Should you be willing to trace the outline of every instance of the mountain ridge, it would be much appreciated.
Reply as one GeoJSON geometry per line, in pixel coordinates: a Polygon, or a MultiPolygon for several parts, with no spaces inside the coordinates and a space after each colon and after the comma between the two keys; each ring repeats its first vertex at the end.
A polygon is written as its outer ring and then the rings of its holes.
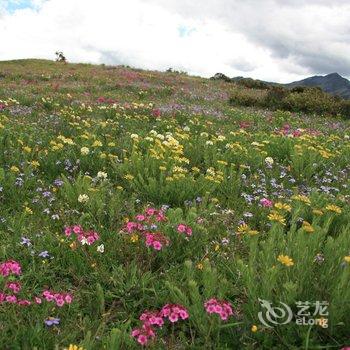
{"type": "Polygon", "coordinates": [[[288,84],[282,84],[288,88],[293,88],[298,86],[313,87],[320,87],[324,91],[333,95],[339,96],[345,99],[350,99],[350,81],[342,76],[336,72],[322,76],[318,75],[313,76],[302,80],[293,82],[288,84]]]}

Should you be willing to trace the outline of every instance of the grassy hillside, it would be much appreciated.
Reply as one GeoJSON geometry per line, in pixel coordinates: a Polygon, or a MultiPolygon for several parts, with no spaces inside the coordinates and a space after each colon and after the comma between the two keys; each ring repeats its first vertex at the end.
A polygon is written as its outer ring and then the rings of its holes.
{"type": "Polygon", "coordinates": [[[250,107],[232,106],[239,96],[266,94],[237,84],[205,79],[172,72],[165,73],[116,67],[61,63],[41,60],[20,60],[0,63],[0,349],[137,349],[143,345],[155,349],[338,349],[350,345],[350,208],[350,121],[341,118],[263,109],[254,104],[250,107]]]}

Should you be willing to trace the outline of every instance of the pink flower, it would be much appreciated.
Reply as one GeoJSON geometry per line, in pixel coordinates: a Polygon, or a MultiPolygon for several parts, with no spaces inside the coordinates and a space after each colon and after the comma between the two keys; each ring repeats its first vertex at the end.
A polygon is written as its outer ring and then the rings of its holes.
{"type": "Polygon", "coordinates": [[[206,310],[209,314],[215,313],[219,315],[222,320],[226,320],[230,317],[229,316],[233,315],[233,312],[231,304],[227,301],[221,300],[217,300],[216,298],[212,298],[210,299],[204,303],[204,306],[206,310]]]}
{"type": "Polygon", "coordinates": [[[184,224],[179,224],[177,227],[177,231],[180,233],[184,233],[188,236],[191,236],[192,234],[192,229],[191,227],[184,224]]]}
{"type": "Polygon", "coordinates": [[[146,211],[146,215],[151,216],[153,216],[155,214],[156,210],[157,209],[151,208],[147,208],[146,211]]]}
{"type": "Polygon", "coordinates": [[[29,300],[23,299],[25,300],[20,300],[16,303],[19,305],[23,306],[27,306],[31,305],[31,302],[29,300]]]}
{"type": "Polygon", "coordinates": [[[93,231],[84,231],[82,227],[79,225],[73,225],[75,226],[65,228],[65,233],[67,237],[69,237],[74,233],[77,237],[78,241],[83,244],[87,244],[90,245],[94,243],[95,241],[99,239],[99,235],[97,232],[93,231]]]}
{"type": "Polygon", "coordinates": [[[41,304],[42,303],[42,299],[38,297],[35,297],[34,300],[36,304],[41,304]]]}
{"type": "Polygon", "coordinates": [[[0,304],[5,301],[6,295],[4,293],[0,292],[0,304]]]}
{"type": "Polygon", "coordinates": [[[175,304],[166,304],[162,309],[160,313],[163,318],[168,318],[170,322],[174,323],[178,321],[180,317],[183,320],[187,319],[189,316],[187,309],[181,305],[175,304]]]}
{"type": "Polygon", "coordinates": [[[67,237],[71,236],[72,232],[72,228],[70,227],[65,227],[65,234],[67,237]]]}
{"type": "Polygon", "coordinates": [[[272,201],[266,198],[262,198],[260,201],[260,204],[264,207],[272,207],[273,203],[272,201]]]}
{"type": "MultiPolygon", "coordinates": [[[[73,299],[71,295],[66,293],[60,293],[52,292],[48,290],[45,290],[42,294],[46,301],[50,302],[54,301],[58,307],[60,307],[64,306],[65,303],[69,304],[71,303],[73,299]]],[[[41,303],[41,299],[39,298],[35,298],[36,303],[40,304],[41,303]]]]}
{"type": "Polygon", "coordinates": [[[21,266],[18,262],[13,260],[10,260],[0,264],[0,274],[5,277],[11,275],[9,274],[20,275],[21,273],[21,266]]]}
{"type": "Polygon", "coordinates": [[[177,322],[179,317],[178,318],[178,314],[174,313],[171,313],[169,316],[169,321],[173,323],[177,322]]]}
{"type": "Polygon", "coordinates": [[[81,226],[79,225],[74,225],[73,227],[73,231],[75,234],[79,234],[83,232],[83,230],[81,226]]]}
{"type": "Polygon", "coordinates": [[[21,288],[21,284],[18,282],[8,282],[6,285],[7,288],[12,290],[14,292],[12,293],[18,294],[20,292],[21,288]]]}
{"type": "Polygon", "coordinates": [[[17,297],[14,295],[7,295],[5,299],[7,302],[12,303],[16,303],[17,301],[17,297]]]}
{"type": "Polygon", "coordinates": [[[70,294],[66,294],[65,297],[65,301],[67,304],[71,304],[73,299],[71,295],[70,294]]]}
{"type": "Polygon", "coordinates": [[[146,345],[146,344],[148,340],[147,336],[142,334],[140,334],[137,339],[138,342],[142,345],[146,345]]]}
{"type": "Polygon", "coordinates": [[[147,232],[145,236],[146,236],[146,246],[152,246],[155,250],[159,250],[158,251],[162,249],[163,245],[167,246],[169,244],[169,240],[162,234],[158,232],[155,233],[147,232]]]}
{"type": "Polygon", "coordinates": [[[146,218],[144,215],[140,214],[136,216],[137,221],[144,221],[146,218]]]}
{"type": "Polygon", "coordinates": [[[177,227],[177,231],[180,233],[182,233],[186,232],[186,225],[182,224],[179,224],[177,227]]]}
{"type": "Polygon", "coordinates": [[[160,109],[155,109],[153,110],[152,111],[152,115],[157,118],[161,116],[161,112],[160,109]]]}
{"type": "Polygon", "coordinates": [[[132,337],[136,338],[138,343],[142,345],[146,345],[150,339],[155,337],[155,332],[154,332],[152,327],[147,323],[144,323],[141,328],[137,328],[133,330],[132,331],[131,336],[132,334],[132,337]]]}
{"type": "Polygon", "coordinates": [[[149,323],[151,325],[156,325],[159,327],[161,327],[164,323],[163,319],[158,311],[153,312],[147,311],[145,311],[140,317],[139,319],[145,324],[145,323],[149,323]]]}

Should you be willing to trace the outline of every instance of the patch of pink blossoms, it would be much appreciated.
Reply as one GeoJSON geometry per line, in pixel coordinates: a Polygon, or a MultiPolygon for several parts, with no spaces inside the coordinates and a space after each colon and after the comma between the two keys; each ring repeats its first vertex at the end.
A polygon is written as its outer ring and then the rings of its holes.
{"type": "Polygon", "coordinates": [[[55,302],[58,307],[62,307],[65,304],[71,304],[71,303],[73,299],[72,295],[68,293],[60,293],[48,290],[45,290],[42,294],[42,296],[46,301],[51,302],[55,302]]]}
{"type": "Polygon", "coordinates": [[[64,231],[66,236],[69,237],[72,235],[76,235],[79,242],[83,245],[88,244],[86,245],[91,245],[100,238],[98,233],[94,231],[90,230],[91,231],[86,231],[79,225],[72,225],[74,226],[69,226],[65,227],[64,231]]]}
{"type": "Polygon", "coordinates": [[[221,319],[225,321],[226,320],[231,316],[233,315],[233,312],[231,304],[227,301],[221,300],[217,300],[216,298],[212,298],[210,299],[204,303],[204,306],[206,310],[209,314],[211,314],[215,313],[219,315],[221,319]]]}
{"type": "Polygon", "coordinates": [[[182,224],[182,223],[177,226],[177,231],[180,233],[184,233],[188,236],[191,236],[192,234],[192,228],[189,226],[185,224],[182,224]]]}
{"type": "Polygon", "coordinates": [[[154,327],[162,327],[164,324],[164,320],[167,319],[172,323],[174,323],[180,320],[186,320],[189,316],[188,311],[182,305],[174,304],[167,304],[159,311],[145,311],[139,318],[142,322],[141,327],[133,329],[131,333],[132,337],[136,338],[137,342],[142,345],[147,345],[148,342],[156,336],[156,332],[154,327]]]}
{"type": "Polygon", "coordinates": [[[9,274],[20,275],[21,273],[21,265],[17,261],[11,260],[9,260],[0,264],[0,274],[5,277],[11,275],[9,274]]]}

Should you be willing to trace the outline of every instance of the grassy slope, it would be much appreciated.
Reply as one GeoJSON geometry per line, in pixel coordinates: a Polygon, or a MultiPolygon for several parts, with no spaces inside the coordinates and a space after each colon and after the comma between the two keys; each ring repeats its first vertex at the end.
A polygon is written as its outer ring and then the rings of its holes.
{"type": "MultiPolygon", "coordinates": [[[[296,266],[311,282],[304,281],[299,275],[288,274],[281,270],[276,281],[281,288],[269,286],[270,281],[258,281],[259,276],[272,276],[270,269],[281,246],[270,246],[274,256],[265,256],[266,260],[250,285],[240,279],[245,267],[235,264],[239,257],[247,257],[252,246],[234,234],[245,211],[253,212],[252,227],[267,235],[267,209],[262,209],[258,202],[250,207],[239,195],[261,185],[261,170],[269,181],[280,176],[283,170],[296,179],[295,185],[285,181],[284,186],[291,191],[315,190],[322,185],[313,175],[312,163],[317,162],[320,182],[330,172],[338,179],[333,184],[340,192],[329,197],[315,197],[312,208],[334,201],[343,206],[343,214],[331,224],[315,220],[315,225],[320,228],[330,224],[328,235],[335,235],[346,228],[349,196],[347,181],[350,144],[344,136],[349,133],[349,121],[253,109],[233,108],[228,104],[229,95],[237,88],[234,84],[177,74],[84,64],[63,64],[42,60],[19,60],[0,63],[0,100],[10,103],[0,114],[6,117],[0,145],[0,167],[6,172],[2,179],[4,192],[0,193],[0,216],[7,220],[0,224],[1,251],[0,260],[13,259],[21,261],[23,272],[23,289],[32,295],[42,292],[43,287],[72,292],[75,299],[71,306],[60,309],[46,304],[21,309],[14,305],[6,306],[0,316],[0,348],[53,348],[56,343],[62,348],[71,342],[83,344],[87,349],[110,348],[121,339],[121,348],[132,348],[136,344],[129,336],[130,328],[136,326],[138,317],[144,309],[158,308],[170,301],[186,303],[192,296],[180,296],[176,288],[183,288],[182,293],[193,293],[193,286],[185,280],[189,276],[199,284],[201,293],[207,280],[213,283],[204,294],[217,289],[218,296],[231,300],[237,312],[237,321],[243,321],[242,328],[224,328],[219,337],[219,326],[213,324],[206,328],[209,321],[189,302],[193,320],[190,327],[182,326],[162,333],[162,340],[154,348],[274,348],[300,348],[307,340],[314,345],[345,345],[346,337],[344,327],[324,331],[316,328],[307,336],[307,328],[250,331],[251,324],[258,322],[255,306],[245,305],[258,284],[263,286],[256,293],[276,292],[277,298],[329,298],[332,290],[319,291],[340,283],[333,265],[316,280],[316,272],[297,262],[296,266]],[[183,209],[182,220],[173,213],[172,225],[180,220],[192,223],[196,233],[186,249],[181,246],[172,248],[159,257],[143,248],[142,244],[133,245],[118,233],[126,219],[140,212],[148,202],[158,206],[166,204],[183,209]],[[172,167],[176,162],[171,146],[162,164],[149,157],[145,138],[153,128],[164,135],[170,130],[184,146],[184,155],[190,162],[183,165],[197,181],[188,179],[168,188],[159,172],[159,166],[172,167]],[[99,231],[106,250],[104,255],[88,249],[72,249],[62,233],[63,225],[82,223],[99,231]],[[94,178],[98,171],[107,171],[109,179],[107,185],[96,184],[97,191],[88,192],[89,185],[78,175],[88,173],[94,178]],[[274,131],[288,123],[292,129],[303,128],[311,135],[302,140],[274,135],[274,131]],[[211,276],[210,267],[183,270],[183,261],[191,259],[195,266],[207,265],[206,256],[218,270],[218,280],[211,276]],[[210,167],[220,168],[225,176],[223,181],[217,173],[219,183],[203,178],[210,167]],[[61,326],[47,330],[42,321],[49,316],[60,316],[61,326]],[[59,144],[59,134],[72,139],[75,145],[64,144],[63,150],[55,150],[51,140],[59,144]],[[38,187],[54,193],[55,201],[50,205],[38,195],[38,187]],[[77,202],[77,195],[86,192],[91,196],[91,204],[85,207],[77,202]],[[33,243],[34,256],[20,244],[22,236],[29,237],[33,243]],[[119,158],[102,158],[100,149],[91,147],[95,139],[103,141],[103,152],[119,158]],[[287,294],[284,283],[299,284],[300,295],[287,294]],[[217,135],[224,135],[233,145],[233,153],[227,152],[217,135]],[[265,156],[272,156],[277,163],[271,172],[264,167],[265,156]],[[52,182],[63,175],[69,179],[62,189],[56,189],[52,182]],[[42,212],[47,206],[61,217],[57,222],[42,212]],[[330,160],[311,153],[319,148],[331,153],[330,160]],[[134,133],[140,135],[142,142],[135,148],[129,136],[134,133]],[[305,145],[305,155],[300,158],[293,148],[297,144],[305,145]],[[54,259],[42,260],[36,254],[47,249],[54,259]],[[79,149],[87,145],[91,151],[90,158],[82,158],[79,149]],[[215,146],[209,148],[202,133],[208,133],[215,146]],[[217,163],[218,159],[232,164],[231,172],[217,163]],[[24,175],[11,174],[11,166],[17,166],[24,175]],[[35,160],[41,162],[38,170],[26,163],[35,160]],[[24,186],[16,187],[16,176],[24,179],[24,186]],[[228,235],[232,240],[227,247],[220,243],[228,235]],[[246,184],[240,177],[248,165],[246,184]],[[162,116],[158,121],[151,115],[158,110],[162,116]],[[203,197],[203,204],[195,204],[195,197],[203,197]],[[190,167],[197,167],[201,175],[197,177],[190,167]],[[27,145],[32,149],[28,154],[23,148],[27,145]],[[125,179],[130,173],[136,181],[125,179]],[[34,214],[26,212],[25,207],[30,207],[34,214]],[[18,100],[19,104],[11,103],[10,98],[18,100]],[[117,145],[106,147],[111,141],[117,145]],[[39,205],[32,202],[39,197],[39,205]]],[[[271,185],[266,192],[275,201],[291,201],[285,192],[274,195],[271,185]]],[[[333,253],[338,262],[348,253],[344,243],[340,250],[333,253]]],[[[313,219],[309,209],[299,209],[298,214],[313,219]]],[[[349,281],[345,280],[341,290],[345,295],[349,281]]],[[[344,322],[345,316],[339,314],[337,322],[344,322]]],[[[288,225],[286,230],[298,229],[288,225]]]]}

